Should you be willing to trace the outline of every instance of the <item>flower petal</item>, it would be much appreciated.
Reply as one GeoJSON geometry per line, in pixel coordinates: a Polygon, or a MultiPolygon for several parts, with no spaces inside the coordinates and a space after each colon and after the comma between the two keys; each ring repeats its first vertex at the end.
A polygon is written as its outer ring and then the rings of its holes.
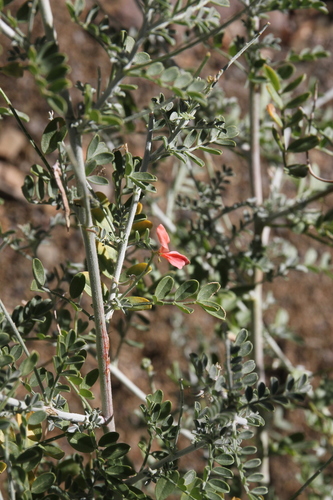
{"type": "Polygon", "coordinates": [[[159,255],[167,260],[170,264],[179,269],[181,269],[186,265],[190,263],[189,259],[184,255],[183,255],[176,251],[172,251],[170,252],[159,252],[159,255]]]}
{"type": "Polygon", "coordinates": [[[170,241],[169,235],[168,234],[166,230],[162,224],[160,224],[157,228],[156,230],[158,239],[163,249],[164,252],[164,250],[168,251],[168,245],[170,241]]]}

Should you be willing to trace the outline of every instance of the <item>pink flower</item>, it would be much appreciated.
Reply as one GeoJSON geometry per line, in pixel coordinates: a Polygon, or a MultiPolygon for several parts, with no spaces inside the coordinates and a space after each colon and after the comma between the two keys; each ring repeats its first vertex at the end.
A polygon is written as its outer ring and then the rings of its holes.
{"type": "Polygon", "coordinates": [[[170,241],[169,235],[166,230],[161,223],[157,228],[157,236],[161,246],[158,251],[158,255],[166,259],[170,264],[179,269],[182,269],[186,265],[190,263],[189,259],[185,256],[176,251],[169,251],[168,245],[170,241]]]}

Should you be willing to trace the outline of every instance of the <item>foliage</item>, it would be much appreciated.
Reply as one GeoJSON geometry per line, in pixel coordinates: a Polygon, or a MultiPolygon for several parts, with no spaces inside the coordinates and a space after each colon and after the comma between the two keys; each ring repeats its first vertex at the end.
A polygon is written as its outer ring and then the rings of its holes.
{"type": "MultiPolygon", "coordinates": [[[[172,2],[143,0],[135,3],[143,19],[138,30],[115,30],[99,5],[88,6],[84,0],[67,1],[67,10],[75,29],[84,30],[104,50],[110,61],[109,74],[99,75],[97,89],[90,82],[71,82],[68,57],[56,35],[48,0],[22,3],[13,15],[7,1],[2,2],[1,30],[13,42],[7,63],[0,68],[5,75],[23,79],[28,71],[52,113],[38,144],[27,131],[28,116],[15,108],[1,88],[3,120],[15,119],[28,138],[39,159],[25,179],[22,191],[29,204],[50,205],[63,211],[51,219],[47,231],[30,223],[15,230],[1,231],[2,244],[25,256],[32,269],[31,299],[19,304],[10,315],[1,300],[0,333],[0,467],[11,499],[103,498],[126,499],[172,498],[214,500],[245,495],[251,500],[261,500],[263,495],[276,498],[260,468],[270,450],[261,449],[260,435],[270,426],[268,414],[278,407],[294,408],[301,405],[311,426],[321,434],[321,448],[330,450],[331,424],[327,417],[331,387],[329,378],[312,392],[307,373],[299,373],[283,355],[275,339],[291,337],[283,313],[262,333],[267,343],[266,354],[289,370],[283,381],[272,375],[267,384],[261,375],[259,348],[253,313],[261,284],[288,275],[290,270],[333,273],[326,253],[319,262],[312,248],[303,259],[287,238],[264,240],[264,231],[278,226],[319,241],[323,245],[332,246],[332,213],[312,204],[332,192],[310,160],[311,151],[332,155],[332,122],[316,112],[318,86],[305,84],[305,74],[298,74],[298,64],[329,56],[320,46],[278,61],[263,55],[279,48],[280,41],[256,26],[272,9],[307,8],[326,10],[323,1],[254,1],[226,22],[220,13],[230,6],[228,0],[172,2]],[[170,366],[169,377],[179,386],[179,399],[174,406],[154,384],[152,363],[146,359],[141,362],[153,386],[140,408],[140,424],[147,432],[138,444],[142,453],[142,466],[132,462],[129,444],[118,441],[116,407],[113,414],[109,369],[114,371],[124,349],[141,347],[127,336],[130,328],[150,329],[150,317],[163,305],[186,314],[208,313],[214,325],[214,342],[198,347],[182,364],[170,366]],[[245,53],[238,63],[243,69],[252,92],[261,97],[262,117],[256,140],[265,159],[275,167],[269,195],[261,201],[255,187],[251,197],[225,206],[224,193],[230,190],[233,170],[229,165],[215,166],[211,160],[228,148],[241,157],[255,127],[254,116],[240,122],[238,103],[227,99],[218,83],[229,66],[245,53]],[[180,67],[174,57],[201,43],[218,52],[218,41],[228,26],[242,16],[246,34],[231,41],[227,55],[230,62],[214,76],[202,77],[208,56],[197,69],[180,67]],[[57,226],[82,234],[86,259],[83,263],[62,262],[51,270],[45,268],[37,252],[42,242],[51,238],[57,226]],[[172,234],[172,246],[176,243],[190,259],[164,246],[152,239],[154,224],[150,219],[164,168],[170,168],[170,192],[163,221],[172,234]],[[141,135],[144,130],[143,156],[133,155],[125,142],[129,134],[141,135]],[[180,271],[161,272],[160,256],[172,263],[174,254],[183,257],[180,271]],[[32,339],[39,346],[53,346],[52,363],[40,363],[41,349],[30,350],[32,339]],[[148,106],[139,108],[139,85],[148,82],[151,96],[148,106]],[[201,449],[204,465],[195,469],[182,460],[201,449]],[[281,188],[282,175],[297,185],[297,193],[291,198],[281,188]],[[101,409],[90,406],[97,383],[101,394],[101,409]],[[81,401],[82,413],[70,412],[72,397],[81,401]],[[44,26],[44,36],[34,36],[38,17],[44,26]],[[111,185],[112,200],[95,187],[111,185]],[[87,371],[89,359],[97,356],[97,365],[87,371]],[[111,343],[110,358],[108,325],[114,325],[111,343]],[[192,441],[188,447],[182,446],[181,434],[192,441]],[[71,99],[79,94],[81,100],[75,109],[71,99]],[[104,175],[103,166],[109,166],[113,175],[104,175]],[[188,387],[194,392],[190,399],[185,395],[188,387]],[[85,151],[81,139],[87,135],[85,151]]],[[[293,455],[300,465],[303,484],[323,463],[311,453],[305,436],[279,434],[271,438],[271,453],[293,455]]],[[[316,490],[325,495],[328,489],[324,473],[317,479],[316,490]]],[[[116,375],[124,382],[125,377],[119,370],[116,375]]]]}

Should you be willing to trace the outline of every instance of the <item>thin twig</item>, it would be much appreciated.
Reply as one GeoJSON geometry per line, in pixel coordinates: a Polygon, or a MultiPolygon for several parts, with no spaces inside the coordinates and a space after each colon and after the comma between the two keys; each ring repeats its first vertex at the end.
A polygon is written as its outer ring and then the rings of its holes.
{"type": "Polygon", "coordinates": [[[135,395],[141,400],[146,403],[146,394],[135,384],[113,363],[111,363],[110,366],[110,370],[113,375],[117,377],[117,379],[121,382],[135,395]]]}
{"type": "Polygon", "coordinates": [[[2,33],[6,35],[11,40],[24,45],[25,39],[24,41],[24,36],[20,34],[15,31],[2,19],[0,19],[0,33],[2,33]]]}
{"type": "Polygon", "coordinates": [[[246,43],[238,53],[230,59],[228,63],[218,72],[214,79],[214,82],[212,86],[215,86],[221,77],[238,58],[256,41],[262,34],[267,28],[270,24],[269,22],[264,25],[264,26],[250,41],[246,43]]]}
{"type": "Polygon", "coordinates": [[[311,176],[318,180],[323,182],[327,184],[333,184],[333,180],[323,178],[314,173],[314,171],[312,169],[311,164],[308,159],[308,169],[311,176]]]}
{"type": "Polygon", "coordinates": [[[52,169],[50,165],[42,152],[34,140],[29,133],[12,104],[11,102],[1,87],[0,89],[0,94],[5,100],[8,106],[16,120],[19,126],[40,158],[50,173],[52,174],[52,169]]]}
{"type": "Polygon", "coordinates": [[[149,466],[149,468],[143,470],[131,478],[125,481],[126,484],[134,484],[143,479],[149,474],[150,470],[156,470],[162,467],[163,465],[177,461],[178,459],[206,446],[208,441],[202,440],[187,447],[173,454],[171,454],[156,462],[149,466]]]}
{"type": "MultiPolygon", "coordinates": [[[[18,341],[27,357],[29,358],[30,354],[22,337],[6,308],[3,303],[1,299],[0,300],[0,307],[4,313],[5,317],[18,341]]],[[[34,368],[34,372],[37,380],[42,392],[43,395],[44,393],[44,388],[37,368],[35,366],[34,368]]]]}
{"type": "Polygon", "coordinates": [[[59,162],[57,161],[52,167],[56,183],[61,194],[61,196],[63,203],[65,211],[65,216],[67,231],[69,231],[70,227],[70,209],[65,189],[62,182],[61,177],[62,172],[59,166],[59,162]]]}
{"type": "MultiPolygon", "coordinates": [[[[133,193],[131,205],[129,211],[127,223],[122,241],[120,247],[116,264],[115,266],[114,275],[111,285],[109,301],[112,306],[112,302],[116,298],[119,281],[123,266],[127,250],[128,242],[137,208],[141,193],[141,188],[136,186],[133,193]]],[[[151,112],[149,119],[146,144],[144,156],[142,161],[141,170],[142,172],[146,172],[150,161],[152,142],[152,137],[154,122],[154,116],[151,112]]],[[[106,316],[107,321],[113,316],[114,308],[112,307],[106,316]]]]}
{"type": "Polygon", "coordinates": [[[331,456],[312,476],[304,483],[300,489],[295,492],[289,500],[295,500],[313,481],[316,477],[322,473],[325,468],[333,462],[333,456],[331,456]]]}
{"type": "MultiPolygon", "coordinates": [[[[5,395],[0,393],[0,401],[4,402],[6,406],[7,405],[17,409],[20,412],[28,409],[30,413],[31,412],[45,411],[50,418],[58,418],[62,420],[67,420],[74,423],[81,423],[81,424],[89,422],[89,414],[83,415],[83,414],[68,412],[63,411],[48,405],[41,404],[40,406],[30,407],[26,403],[15,398],[9,397],[5,395]]],[[[98,416],[97,421],[99,426],[105,425],[105,420],[103,416],[98,416]]]]}
{"type": "MultiPolygon", "coordinates": [[[[114,363],[110,363],[110,369],[111,373],[122,383],[137,397],[145,403],[147,399],[147,395],[135,384],[130,380],[114,363]]],[[[190,440],[192,440],[193,436],[192,432],[186,429],[181,428],[179,433],[190,440]]]]}

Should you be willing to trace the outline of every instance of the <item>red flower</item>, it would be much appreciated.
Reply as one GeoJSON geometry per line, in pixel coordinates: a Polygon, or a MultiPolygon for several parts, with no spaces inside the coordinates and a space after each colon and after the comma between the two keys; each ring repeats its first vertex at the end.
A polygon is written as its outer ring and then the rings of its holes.
{"type": "Polygon", "coordinates": [[[157,236],[159,241],[161,245],[160,249],[158,251],[158,255],[166,259],[170,264],[179,269],[181,269],[186,265],[190,263],[189,259],[185,256],[176,251],[169,251],[168,245],[170,241],[169,235],[166,230],[161,223],[157,228],[157,236]]]}

